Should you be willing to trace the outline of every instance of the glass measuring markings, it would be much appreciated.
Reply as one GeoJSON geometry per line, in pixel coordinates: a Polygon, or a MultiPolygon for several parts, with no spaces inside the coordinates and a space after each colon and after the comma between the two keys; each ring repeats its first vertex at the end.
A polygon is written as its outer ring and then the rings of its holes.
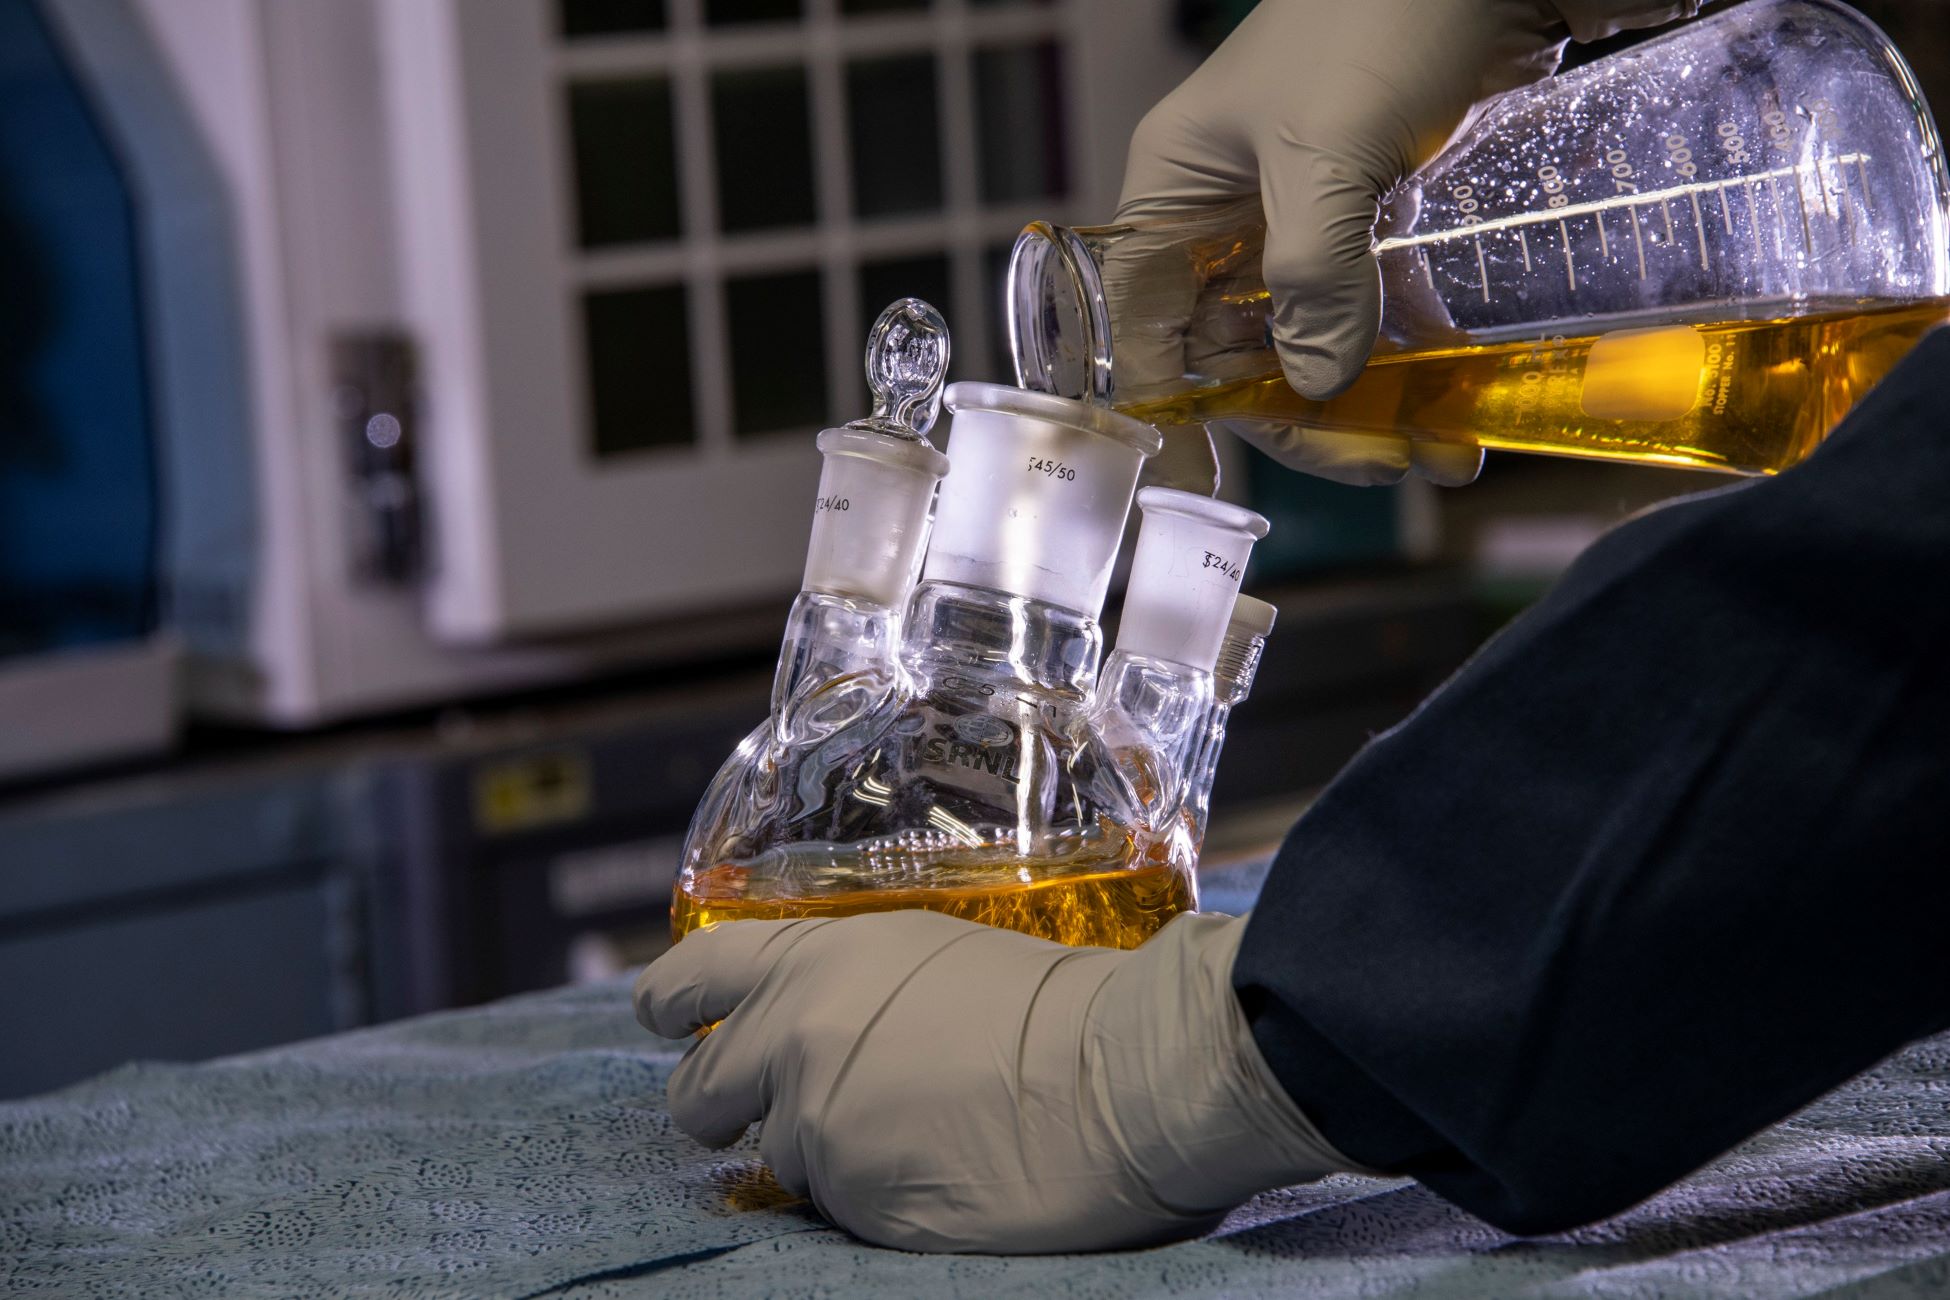
{"type": "MultiPolygon", "coordinates": [[[[1683,179],[1661,186],[1630,190],[1536,210],[1484,216],[1479,199],[1454,227],[1377,240],[1374,253],[1386,263],[1405,255],[1414,257],[1419,280],[1442,301],[1455,325],[1472,329],[1492,328],[1503,321],[1469,309],[1470,300],[1491,307],[1500,293],[1522,299],[1529,319],[1628,312],[1642,306],[1644,290],[1619,281],[1649,282],[1659,302],[1789,297],[1796,293],[1790,279],[1801,264],[1874,238],[1870,154],[1850,151],[1708,179],[1683,179]]],[[[1391,290],[1403,281],[1399,275],[1387,280],[1391,290]]]]}
{"type": "MultiPolygon", "coordinates": [[[[1375,248],[1386,288],[1413,317],[1427,318],[1432,294],[1450,324],[1475,334],[1505,331],[1511,324],[1711,305],[1710,316],[1727,319],[1726,303],[1780,301],[1885,281],[1890,267],[1913,259],[1914,225],[1881,201],[1915,188],[1917,160],[1867,145],[1890,134],[1871,108],[1855,130],[1829,93],[1794,102],[1775,86],[1746,85],[1726,102],[1691,105],[1677,101],[1587,104],[1581,120],[1533,131],[1513,148],[1509,137],[1434,162],[1406,202],[1390,201],[1375,248]]],[[[1943,287],[1918,280],[1913,297],[1936,296],[1943,287]]]]}

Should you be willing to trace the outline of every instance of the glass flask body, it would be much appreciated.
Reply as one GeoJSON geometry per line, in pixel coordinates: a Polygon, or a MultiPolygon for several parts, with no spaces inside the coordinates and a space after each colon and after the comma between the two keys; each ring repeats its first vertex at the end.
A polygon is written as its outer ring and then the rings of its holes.
{"type": "Polygon", "coordinates": [[[802,593],[781,661],[771,723],[736,753],[693,822],[673,903],[674,936],[720,921],[842,915],[921,907],[1074,945],[1133,948],[1196,903],[1196,801],[1213,732],[1213,672],[1252,546],[1268,525],[1249,510],[1179,491],[1136,487],[1141,462],[1160,448],[1156,429],[1101,407],[990,385],[962,384],[945,394],[957,416],[920,584],[898,623],[883,606],[802,593]],[[1099,675],[1103,638],[1097,622],[1134,496],[1143,511],[1116,651],[1099,675]]]}
{"type": "Polygon", "coordinates": [[[1550,453],[1769,474],[1799,461],[1926,331],[1950,318],[1950,192],[1940,138],[1911,73],[1884,36],[1856,12],[1826,0],[1751,0],[1641,45],[1491,101],[1464,133],[1383,203],[1374,249],[1384,294],[1380,341],[1368,367],[1348,390],[1326,401],[1307,401],[1286,385],[1268,341],[1263,218],[1256,200],[1181,222],[1074,230],[1038,224],[1025,231],[1012,263],[1013,333],[1019,375],[1028,386],[1093,394],[1156,424],[1257,420],[1550,453]]]}
{"type": "Polygon", "coordinates": [[[912,604],[904,697],[899,707],[854,722],[837,747],[810,750],[787,779],[798,791],[791,815],[770,817],[730,853],[688,862],[673,905],[673,931],[679,938],[700,925],[722,920],[834,915],[922,907],[1071,944],[1133,947],[1196,902],[1190,861],[1182,835],[1157,833],[1139,792],[1090,722],[1090,695],[1102,642],[1094,621],[1070,610],[1007,592],[941,581],[922,585],[912,604]]]}
{"type": "Polygon", "coordinates": [[[694,814],[679,877],[694,873],[699,858],[737,857],[749,851],[756,828],[797,817],[808,799],[819,798],[818,785],[805,786],[800,772],[809,765],[818,768],[844,762],[850,728],[899,707],[899,613],[885,605],[813,591],[802,591],[793,603],[773,685],[771,710],[766,720],[745,737],[721,767],[694,814]]]}
{"type": "Polygon", "coordinates": [[[1073,944],[1133,947],[1195,901],[1191,861],[1182,835],[1153,833],[1158,819],[1105,741],[1092,703],[1103,643],[1097,621],[1143,459],[1159,447],[1155,429],[1100,408],[989,385],[959,385],[946,396],[957,415],[923,575],[899,628],[904,642],[884,689],[864,656],[857,672],[822,672],[812,693],[787,691],[775,702],[773,732],[792,705],[806,725],[782,724],[808,741],[772,746],[764,763],[734,755],[723,797],[701,808],[688,843],[672,910],[675,935],[721,920],[830,915],[924,907],[1073,944]]]}

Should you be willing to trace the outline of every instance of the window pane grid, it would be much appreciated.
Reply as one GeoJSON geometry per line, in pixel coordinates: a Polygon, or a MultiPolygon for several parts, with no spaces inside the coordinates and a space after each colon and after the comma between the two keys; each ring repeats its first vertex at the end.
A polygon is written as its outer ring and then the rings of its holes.
{"type": "Polygon", "coordinates": [[[560,33],[564,38],[572,39],[661,30],[667,24],[663,0],[561,0],[559,17],[560,33]]]}
{"type": "Polygon", "coordinates": [[[823,272],[823,327],[818,336],[823,345],[825,424],[839,424],[866,412],[849,411],[848,352],[857,353],[857,344],[849,345],[860,310],[844,240],[828,239],[827,233],[851,231],[854,214],[849,176],[854,164],[849,152],[844,62],[830,38],[837,20],[830,0],[809,0],[810,19],[806,34],[810,48],[809,73],[820,229],[815,235],[820,246],[823,272]]]}
{"type": "Polygon", "coordinates": [[[565,274],[578,284],[613,286],[656,280],[682,279],[694,273],[717,275],[790,269],[813,260],[829,260],[841,270],[862,261],[934,252],[960,245],[983,248],[998,241],[1009,241],[1031,220],[1064,216],[1064,205],[1036,201],[993,207],[974,215],[911,217],[861,220],[839,230],[825,230],[812,237],[798,231],[759,231],[704,240],[581,250],[565,263],[565,274]]]}
{"type": "Polygon", "coordinates": [[[764,65],[807,58],[809,31],[817,26],[822,44],[835,49],[842,58],[922,54],[947,49],[951,44],[1006,45],[1043,39],[1066,40],[1070,27],[1064,6],[975,10],[951,20],[945,8],[926,14],[864,18],[815,19],[757,28],[695,28],[674,21],[669,31],[583,39],[555,44],[551,59],[557,76],[568,77],[663,72],[679,61],[708,68],[764,65]]]}
{"type": "MultiPolygon", "coordinates": [[[[811,429],[819,407],[833,424],[864,414],[859,351],[870,321],[898,292],[938,298],[954,329],[954,378],[1004,378],[994,255],[1032,218],[1067,219],[1074,161],[1068,154],[1069,40],[1075,17],[1067,1],[974,4],[971,0],[802,0],[803,18],[709,25],[706,0],[667,0],[661,30],[591,30],[554,44],[553,67],[569,95],[580,82],[628,80],[668,87],[680,229],[673,237],[574,242],[579,214],[570,212],[570,247],[563,265],[575,295],[674,289],[685,311],[688,362],[691,445],[706,456],[730,455],[767,430],[753,426],[792,417],[811,429]],[[786,149],[760,127],[797,95],[810,138],[786,149]],[[884,115],[911,99],[917,111],[881,130],[854,117],[864,109],[884,115]],[[754,325],[774,300],[792,305],[768,332],[754,325]],[[875,146],[898,149],[902,164],[856,155],[875,146]],[[759,339],[778,351],[769,359],[749,355],[759,339]],[[739,122],[738,92],[758,87],[739,122]],[[1009,114],[1010,97],[1026,93],[1025,113],[1009,114]],[[726,172],[749,157],[754,171],[742,178],[726,172]],[[923,145],[930,128],[939,143],[933,159],[923,145]]],[[[602,441],[613,449],[635,436],[665,441],[669,435],[617,433],[613,416],[602,441]]],[[[597,393],[583,407],[614,412],[620,404],[597,393]]]]}
{"type": "Polygon", "coordinates": [[[582,248],[662,241],[680,235],[670,86],[667,77],[582,79],[568,83],[572,168],[578,219],[577,241],[582,248]]]}

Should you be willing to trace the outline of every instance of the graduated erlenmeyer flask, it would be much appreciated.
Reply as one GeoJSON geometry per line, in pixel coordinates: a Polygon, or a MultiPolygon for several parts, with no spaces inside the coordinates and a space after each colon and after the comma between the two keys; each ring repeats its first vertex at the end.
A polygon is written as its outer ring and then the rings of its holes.
{"type": "Polygon", "coordinates": [[[1073,230],[1037,223],[1024,232],[1012,263],[1013,339],[1023,384],[1096,398],[1161,425],[1252,419],[1549,453],[1768,474],[1799,461],[1924,333],[1950,317],[1950,190],[1939,135],[1908,68],[1883,34],[1854,10],[1827,0],[1751,0],[1634,48],[1493,100],[1468,130],[1385,202],[1374,242],[1385,304],[1376,356],[1352,387],[1326,402],[1304,400],[1285,383],[1268,342],[1260,260],[1266,233],[1256,200],[1191,221],[1073,230]]]}

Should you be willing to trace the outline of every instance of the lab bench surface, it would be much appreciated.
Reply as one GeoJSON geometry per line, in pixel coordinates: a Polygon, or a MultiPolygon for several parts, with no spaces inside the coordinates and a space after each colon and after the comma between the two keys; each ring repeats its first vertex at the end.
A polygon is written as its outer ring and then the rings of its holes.
{"type": "MultiPolygon", "coordinates": [[[[1492,1230],[1410,1182],[1343,1175],[1257,1197],[1202,1240],[1108,1255],[1008,1258],[916,1255],[870,1248],[833,1229],[770,1181],[751,1136],[725,1151],[704,1151],[676,1130],[664,1108],[664,1085],[684,1045],[648,1037],[632,1020],[627,980],[610,980],[199,1065],[133,1064],[62,1092],[0,1105],[0,1290],[95,1296],[671,1297],[875,1295],[903,1296],[1534,1295],[1780,1296],[1818,1294],[1941,1295],[1950,1284],[1950,1035],[1919,1043],[1656,1198],[1612,1221],[1561,1236],[1521,1241],[1492,1230]]],[[[1208,881],[1207,905],[1223,910],[1249,905],[1258,873],[1247,866],[1208,881]]]]}

